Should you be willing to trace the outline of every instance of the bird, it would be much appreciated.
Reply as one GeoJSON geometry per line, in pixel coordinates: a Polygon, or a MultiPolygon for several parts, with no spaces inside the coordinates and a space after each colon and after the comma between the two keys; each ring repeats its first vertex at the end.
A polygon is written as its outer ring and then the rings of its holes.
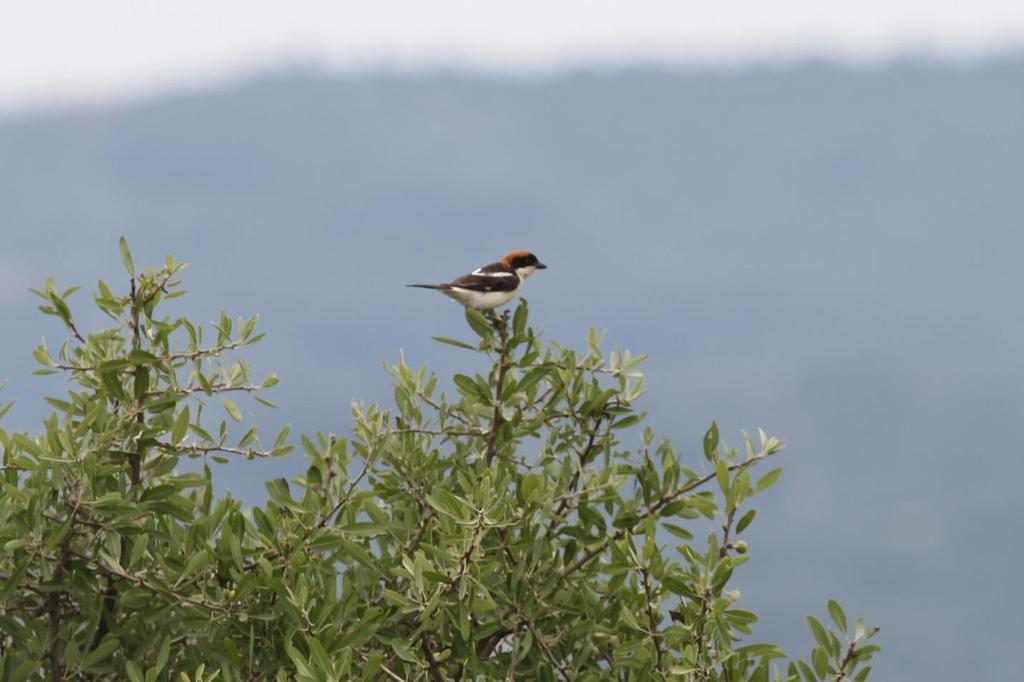
{"type": "Polygon", "coordinates": [[[533,253],[523,250],[512,250],[499,261],[480,267],[469,273],[448,282],[437,284],[409,284],[405,286],[436,290],[450,297],[468,308],[480,311],[492,310],[509,302],[520,290],[523,284],[535,271],[548,268],[533,253]]]}

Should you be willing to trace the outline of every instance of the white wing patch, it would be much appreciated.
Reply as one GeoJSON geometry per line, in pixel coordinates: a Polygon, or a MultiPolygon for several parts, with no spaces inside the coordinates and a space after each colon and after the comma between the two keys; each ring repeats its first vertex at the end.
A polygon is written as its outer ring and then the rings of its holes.
{"type": "Polygon", "coordinates": [[[470,274],[477,276],[496,277],[509,277],[514,276],[514,273],[506,272],[485,272],[480,268],[478,268],[470,274]]]}

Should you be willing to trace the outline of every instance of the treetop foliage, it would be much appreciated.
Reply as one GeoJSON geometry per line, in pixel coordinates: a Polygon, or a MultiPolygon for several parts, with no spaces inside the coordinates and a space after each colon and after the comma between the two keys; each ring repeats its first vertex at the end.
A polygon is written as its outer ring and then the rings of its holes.
{"type": "Polygon", "coordinates": [[[449,384],[402,361],[388,369],[394,389],[394,408],[353,404],[351,434],[299,436],[308,467],[300,477],[267,481],[268,502],[247,509],[229,494],[215,496],[212,483],[219,462],[285,456],[297,447],[288,427],[269,440],[244,419],[235,397],[243,393],[271,407],[262,394],[278,382],[274,374],[258,381],[240,352],[261,339],[256,317],[235,320],[225,314],[209,327],[161,315],[161,303],[184,294],[179,276],[185,265],[168,257],[162,267],[138,271],[122,238],[127,290],[119,293],[100,280],[92,301],[112,322],[106,330],[80,330],[68,301],[77,288],[60,291],[51,279],[39,292],[42,312],[59,318],[69,337],[57,348],[35,348],[40,374],[62,373],[69,380],[66,394],[46,399],[54,410],[39,435],[1,431],[0,547],[0,680],[221,680],[674,679],[695,680],[865,680],[876,630],[849,620],[837,602],[828,602],[830,625],[808,617],[815,644],[808,661],[790,659],[778,647],[751,639],[757,615],[744,609],[730,579],[752,557],[742,535],[756,518],[750,500],[776,483],[782,469],[764,467],[783,447],[761,430],[737,448],[726,448],[712,423],[696,457],[686,458],[642,423],[637,403],[645,388],[638,355],[601,349],[602,335],[591,329],[583,351],[543,341],[529,325],[527,301],[500,316],[466,312],[473,340],[435,339],[490,360],[487,374],[456,374],[449,384]],[[182,457],[200,461],[202,471],[180,472],[182,457]]]}

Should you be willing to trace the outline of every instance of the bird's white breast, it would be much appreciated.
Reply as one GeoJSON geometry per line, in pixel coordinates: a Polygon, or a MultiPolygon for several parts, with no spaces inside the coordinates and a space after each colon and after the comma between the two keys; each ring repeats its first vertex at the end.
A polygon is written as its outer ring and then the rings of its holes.
{"type": "Polygon", "coordinates": [[[510,291],[479,292],[457,287],[453,287],[443,292],[470,308],[480,310],[491,309],[506,304],[518,293],[518,289],[510,291]]]}

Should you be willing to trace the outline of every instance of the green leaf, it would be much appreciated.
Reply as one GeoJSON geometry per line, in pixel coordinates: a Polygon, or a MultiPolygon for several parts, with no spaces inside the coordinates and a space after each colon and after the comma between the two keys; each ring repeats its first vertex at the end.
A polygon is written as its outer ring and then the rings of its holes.
{"type": "Polygon", "coordinates": [[[236,404],[231,400],[227,398],[222,398],[222,401],[226,410],[233,420],[237,422],[242,421],[242,416],[240,411],[236,404]]]}
{"type": "Polygon", "coordinates": [[[834,600],[830,599],[827,604],[829,613],[833,621],[842,633],[847,633],[847,620],[844,612],[839,603],[834,600]]]}
{"type": "Polygon", "coordinates": [[[384,657],[382,651],[375,651],[367,657],[366,662],[362,667],[362,680],[367,681],[380,679],[382,677],[378,673],[384,661],[384,657]]]}
{"type": "Polygon", "coordinates": [[[753,520],[756,515],[756,510],[751,509],[742,516],[736,527],[736,533],[738,534],[748,527],[753,520]]]}
{"type": "Polygon", "coordinates": [[[490,397],[487,393],[483,391],[479,384],[469,376],[461,374],[457,374],[452,377],[454,382],[464,396],[472,398],[476,398],[487,404],[490,404],[490,397]]]}
{"type": "Polygon", "coordinates": [[[291,498],[289,487],[287,481],[283,478],[278,478],[266,482],[265,486],[270,496],[271,500],[280,506],[295,511],[300,512],[304,510],[296,501],[291,498]]]}
{"type": "Polygon", "coordinates": [[[697,591],[684,578],[676,575],[667,575],[662,578],[661,582],[668,590],[677,595],[681,596],[685,596],[692,599],[698,599],[697,591]]]}
{"type": "Polygon", "coordinates": [[[643,631],[644,629],[639,623],[633,613],[624,604],[620,609],[620,619],[630,627],[637,630],[643,631]]]}
{"type": "Polygon", "coordinates": [[[735,650],[738,654],[750,656],[760,657],[768,659],[785,658],[786,654],[781,648],[776,645],[760,643],[741,647],[735,650]]]}
{"type": "Polygon", "coordinates": [[[207,395],[212,395],[213,391],[211,382],[209,380],[202,372],[198,371],[198,366],[197,368],[196,377],[202,387],[204,391],[207,395]]]}
{"type": "Polygon", "coordinates": [[[517,384],[515,390],[518,391],[525,391],[542,380],[550,373],[551,369],[548,365],[533,368],[527,372],[517,384]]]}
{"type": "Polygon", "coordinates": [[[147,488],[140,497],[140,502],[145,502],[156,501],[168,498],[177,493],[177,486],[169,484],[163,484],[147,488]]]}
{"type": "Polygon", "coordinates": [[[100,363],[97,369],[99,376],[104,387],[111,396],[121,402],[126,402],[126,396],[121,381],[119,373],[122,369],[130,363],[115,360],[100,363]]]}
{"type": "Polygon", "coordinates": [[[166,394],[146,404],[147,411],[154,413],[158,413],[173,409],[177,403],[177,397],[173,394],[166,394]]]}
{"type": "Polygon", "coordinates": [[[435,336],[430,337],[435,341],[460,348],[471,350],[478,350],[475,346],[452,338],[435,336]]]}
{"type": "Polygon", "coordinates": [[[187,405],[177,414],[171,435],[171,443],[176,446],[182,441],[187,434],[190,421],[190,407],[187,405]]]}
{"type": "Polygon", "coordinates": [[[781,467],[770,471],[759,479],[755,486],[755,492],[759,493],[764,491],[771,487],[778,479],[781,475],[782,469],[781,467]]]}
{"type": "Polygon", "coordinates": [[[48,367],[53,365],[53,362],[49,354],[44,346],[40,345],[33,352],[34,358],[41,364],[48,367]]]}
{"type": "Polygon", "coordinates": [[[238,448],[244,448],[248,446],[254,442],[258,434],[258,429],[254,426],[249,429],[243,436],[240,440],[238,444],[238,448]]]}
{"type": "Polygon", "coordinates": [[[673,535],[685,540],[692,540],[694,536],[690,531],[678,525],[666,522],[661,525],[673,535]]]}
{"type": "Polygon", "coordinates": [[[316,680],[320,679],[313,673],[312,669],[308,666],[305,658],[300,651],[289,642],[285,646],[286,651],[297,671],[299,680],[316,680]]]}
{"type": "Polygon", "coordinates": [[[720,459],[716,461],[716,478],[720,488],[725,495],[729,494],[730,481],[729,472],[729,467],[725,460],[720,459]]]}
{"type": "Polygon", "coordinates": [[[583,414],[589,416],[595,416],[603,412],[609,400],[619,392],[614,389],[608,389],[595,392],[584,404],[581,409],[583,414]]]}
{"type": "Polygon", "coordinates": [[[148,368],[144,366],[137,366],[134,372],[133,393],[136,400],[140,402],[144,399],[145,395],[149,388],[150,382],[150,372],[148,368]]]}
{"type": "Polygon", "coordinates": [[[530,473],[523,477],[520,483],[520,494],[524,502],[528,504],[534,501],[537,492],[542,489],[543,481],[543,477],[539,474],[530,473]]]}
{"type": "Polygon", "coordinates": [[[817,642],[825,649],[827,649],[829,645],[829,640],[825,629],[819,621],[814,616],[808,615],[807,620],[810,626],[812,632],[817,642]]]}
{"type": "Polygon", "coordinates": [[[286,424],[281,430],[278,434],[275,440],[274,449],[281,448],[285,443],[290,433],[291,428],[290,424],[286,424]]]}
{"type": "Polygon", "coordinates": [[[630,427],[642,421],[645,415],[636,414],[629,415],[613,423],[611,427],[613,429],[621,429],[630,427]]]}
{"type": "Polygon", "coordinates": [[[119,244],[122,261],[126,270],[130,276],[135,277],[135,270],[134,266],[127,242],[124,236],[121,236],[119,240],[119,244]]]}
{"type": "Polygon", "coordinates": [[[828,671],[828,656],[827,651],[823,648],[815,648],[812,653],[812,661],[815,672],[819,679],[824,679],[828,671]]]}
{"type": "Polygon", "coordinates": [[[336,530],[350,536],[361,537],[375,537],[383,534],[387,532],[387,525],[375,522],[358,522],[338,527],[336,530]]]}
{"type": "Polygon", "coordinates": [[[705,434],[703,442],[703,449],[705,457],[710,461],[714,458],[719,441],[719,431],[716,422],[713,421],[710,427],[705,434]]]}
{"type": "Polygon", "coordinates": [[[465,520],[465,506],[450,492],[444,488],[438,488],[433,491],[427,493],[426,498],[428,503],[436,510],[441,513],[452,517],[458,520],[465,520]]]}
{"type": "Polygon", "coordinates": [[[103,661],[120,647],[120,640],[115,637],[107,635],[101,643],[86,656],[82,663],[82,667],[87,669],[97,665],[103,661]]]}
{"type": "Polygon", "coordinates": [[[199,551],[191,556],[177,579],[176,584],[180,584],[184,580],[207,566],[210,561],[210,554],[206,551],[199,551]]]}
{"type": "Polygon", "coordinates": [[[154,364],[160,361],[158,357],[147,351],[139,349],[134,349],[128,353],[127,358],[131,364],[140,365],[145,365],[154,364]]]}
{"type": "Polygon", "coordinates": [[[139,665],[133,661],[129,660],[125,662],[125,669],[130,682],[143,682],[144,678],[139,665]]]}
{"type": "Polygon", "coordinates": [[[528,315],[528,305],[525,299],[521,298],[513,316],[513,335],[516,337],[523,337],[525,334],[528,315]]]}
{"type": "Polygon", "coordinates": [[[29,453],[37,457],[43,457],[45,454],[44,450],[40,447],[37,441],[22,433],[16,433],[12,435],[12,442],[21,450],[29,453]]]}
{"type": "Polygon", "coordinates": [[[309,548],[318,551],[329,551],[344,546],[346,542],[345,538],[333,532],[325,532],[318,533],[308,544],[309,548]]]}
{"type": "Polygon", "coordinates": [[[493,333],[493,327],[486,317],[478,311],[466,307],[465,312],[466,321],[474,332],[482,338],[489,338],[493,333]]]}
{"type": "Polygon", "coordinates": [[[300,441],[304,449],[309,456],[314,459],[320,457],[320,452],[318,448],[308,436],[304,434],[300,436],[300,441]]]}

